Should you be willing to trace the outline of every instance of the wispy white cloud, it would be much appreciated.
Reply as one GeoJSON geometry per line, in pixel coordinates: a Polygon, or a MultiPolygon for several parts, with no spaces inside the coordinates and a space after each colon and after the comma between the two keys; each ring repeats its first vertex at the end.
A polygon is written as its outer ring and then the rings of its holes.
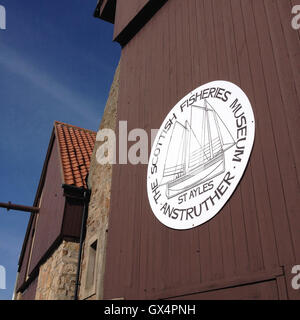
{"type": "Polygon", "coordinates": [[[38,69],[30,60],[25,58],[7,45],[0,44],[0,65],[8,69],[9,71],[14,73],[29,81],[38,88],[41,89],[62,104],[68,111],[75,113],[80,117],[87,120],[98,118],[99,116],[92,107],[92,103],[89,101],[89,97],[81,97],[78,93],[73,91],[62,83],[60,79],[58,79],[46,72],[38,69]]]}

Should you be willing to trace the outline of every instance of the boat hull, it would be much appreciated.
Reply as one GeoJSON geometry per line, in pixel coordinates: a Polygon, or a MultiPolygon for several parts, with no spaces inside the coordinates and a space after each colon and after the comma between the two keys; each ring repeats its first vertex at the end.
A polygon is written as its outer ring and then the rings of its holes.
{"type": "Polygon", "coordinates": [[[167,183],[166,190],[166,195],[169,199],[174,197],[184,192],[205,182],[212,179],[217,176],[225,172],[225,162],[224,153],[220,154],[220,155],[204,165],[198,167],[193,170],[188,174],[177,179],[167,183]]]}

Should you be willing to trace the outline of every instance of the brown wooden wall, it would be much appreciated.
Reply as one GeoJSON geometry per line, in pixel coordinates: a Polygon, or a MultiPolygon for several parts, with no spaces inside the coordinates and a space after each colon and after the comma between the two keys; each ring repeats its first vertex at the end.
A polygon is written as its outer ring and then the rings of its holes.
{"type": "Polygon", "coordinates": [[[65,205],[65,199],[63,195],[62,181],[57,142],[57,139],[55,139],[49,161],[45,180],[41,198],[41,203],[37,221],[35,238],[32,251],[32,256],[29,271],[30,274],[34,269],[40,260],[58,237],[60,235],[61,231],[65,205]]]}
{"type": "Polygon", "coordinates": [[[130,0],[130,4],[129,5],[128,1],[121,0],[117,0],[117,4],[115,17],[115,21],[118,21],[115,25],[114,32],[114,38],[116,38],[121,32],[138,13],[148,2],[152,1],[154,0],[130,0]]]}
{"type": "Polygon", "coordinates": [[[38,279],[36,278],[30,285],[22,295],[22,300],[35,300],[36,291],[38,283],[38,279]]]}
{"type": "MultiPolygon", "coordinates": [[[[116,165],[113,170],[112,199],[109,226],[104,292],[105,298],[168,298],[199,293],[249,283],[250,292],[261,292],[257,297],[287,298],[285,275],[290,273],[289,265],[300,264],[300,186],[300,46],[299,33],[291,28],[291,0],[169,0],[128,44],[122,50],[118,120],[128,120],[128,130],[135,128],[145,128],[150,136],[150,129],[158,128],[169,111],[181,98],[193,89],[205,83],[215,80],[227,80],[239,85],[247,94],[253,106],[256,122],[256,138],[249,165],[241,182],[228,203],[216,217],[204,225],[188,231],[178,231],[167,228],[156,219],[149,205],[146,189],[147,165],[116,165]],[[255,282],[262,282],[258,287],[251,286],[255,282]]],[[[124,24],[123,20],[118,21],[119,12],[115,20],[116,30],[124,24]]],[[[234,296],[238,291],[231,289],[221,297],[234,296]]],[[[125,11],[135,12],[135,5],[125,11]]]]}
{"type": "MultiPolygon", "coordinates": [[[[38,265],[40,261],[51,247],[55,241],[61,234],[65,205],[65,198],[63,194],[61,174],[57,144],[57,140],[54,138],[53,144],[49,148],[49,159],[44,172],[45,176],[44,184],[41,193],[40,210],[39,214],[33,216],[33,221],[29,223],[28,229],[29,234],[28,239],[25,239],[24,248],[24,254],[22,259],[20,262],[17,289],[18,290],[23,286],[28,277],[38,265]]],[[[34,286],[33,282],[28,290],[34,286]]],[[[37,276],[38,272],[34,275],[37,276]]]]}
{"type": "MultiPolygon", "coordinates": [[[[19,269],[19,274],[17,282],[17,292],[26,280],[27,276],[27,271],[29,258],[31,250],[32,243],[34,232],[34,228],[36,217],[37,216],[32,216],[32,223],[29,232],[28,238],[24,248],[24,255],[22,260],[22,264],[20,270],[19,269]]],[[[31,219],[29,222],[30,225],[31,221],[31,219]]]]}
{"type": "MultiPolygon", "coordinates": [[[[38,277],[39,265],[45,261],[53,252],[62,240],[73,241],[78,241],[80,236],[83,208],[83,201],[76,198],[79,197],[78,193],[74,195],[70,193],[66,195],[62,186],[62,179],[60,161],[56,136],[52,136],[41,179],[41,189],[38,188],[37,199],[41,199],[39,204],[35,204],[40,207],[39,213],[31,217],[28,227],[28,238],[25,237],[21,260],[20,258],[19,274],[17,286],[17,291],[22,290],[34,279],[38,277]]],[[[31,292],[36,285],[35,280],[28,286],[28,292],[31,292]]]]}

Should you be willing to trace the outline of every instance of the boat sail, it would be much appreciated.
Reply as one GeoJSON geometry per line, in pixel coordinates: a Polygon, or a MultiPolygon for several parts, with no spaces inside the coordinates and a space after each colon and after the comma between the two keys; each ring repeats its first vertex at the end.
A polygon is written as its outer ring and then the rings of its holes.
{"type": "Polygon", "coordinates": [[[225,124],[207,100],[204,100],[203,106],[191,105],[190,120],[183,124],[177,121],[174,125],[168,148],[161,185],[166,185],[166,194],[168,198],[174,197],[187,190],[205,182],[219,175],[225,171],[225,152],[235,145],[235,141],[225,124]]]}

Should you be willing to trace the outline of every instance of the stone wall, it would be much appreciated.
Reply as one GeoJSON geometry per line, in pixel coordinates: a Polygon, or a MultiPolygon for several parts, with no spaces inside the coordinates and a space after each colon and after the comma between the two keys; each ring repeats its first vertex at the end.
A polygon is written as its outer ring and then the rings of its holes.
{"type": "MultiPolygon", "coordinates": [[[[96,151],[103,142],[96,141],[95,147],[92,157],[88,183],[92,192],[89,207],[87,223],[87,229],[83,253],[83,257],[81,267],[81,283],[79,295],[79,299],[102,299],[103,293],[103,281],[105,262],[106,241],[108,224],[108,217],[110,206],[111,185],[112,171],[112,165],[108,164],[104,165],[100,165],[96,160],[96,151]],[[90,257],[91,245],[97,241],[97,245],[94,275],[93,280],[93,285],[88,284],[88,279],[91,268],[89,264],[94,263],[90,257]]],[[[119,75],[120,63],[116,71],[99,130],[102,129],[110,129],[115,130],[119,87],[119,75]]]]}
{"type": "Polygon", "coordinates": [[[79,243],[63,241],[50,257],[40,268],[35,300],[72,300],[74,297],[76,277],[79,248],[79,243]]]}

